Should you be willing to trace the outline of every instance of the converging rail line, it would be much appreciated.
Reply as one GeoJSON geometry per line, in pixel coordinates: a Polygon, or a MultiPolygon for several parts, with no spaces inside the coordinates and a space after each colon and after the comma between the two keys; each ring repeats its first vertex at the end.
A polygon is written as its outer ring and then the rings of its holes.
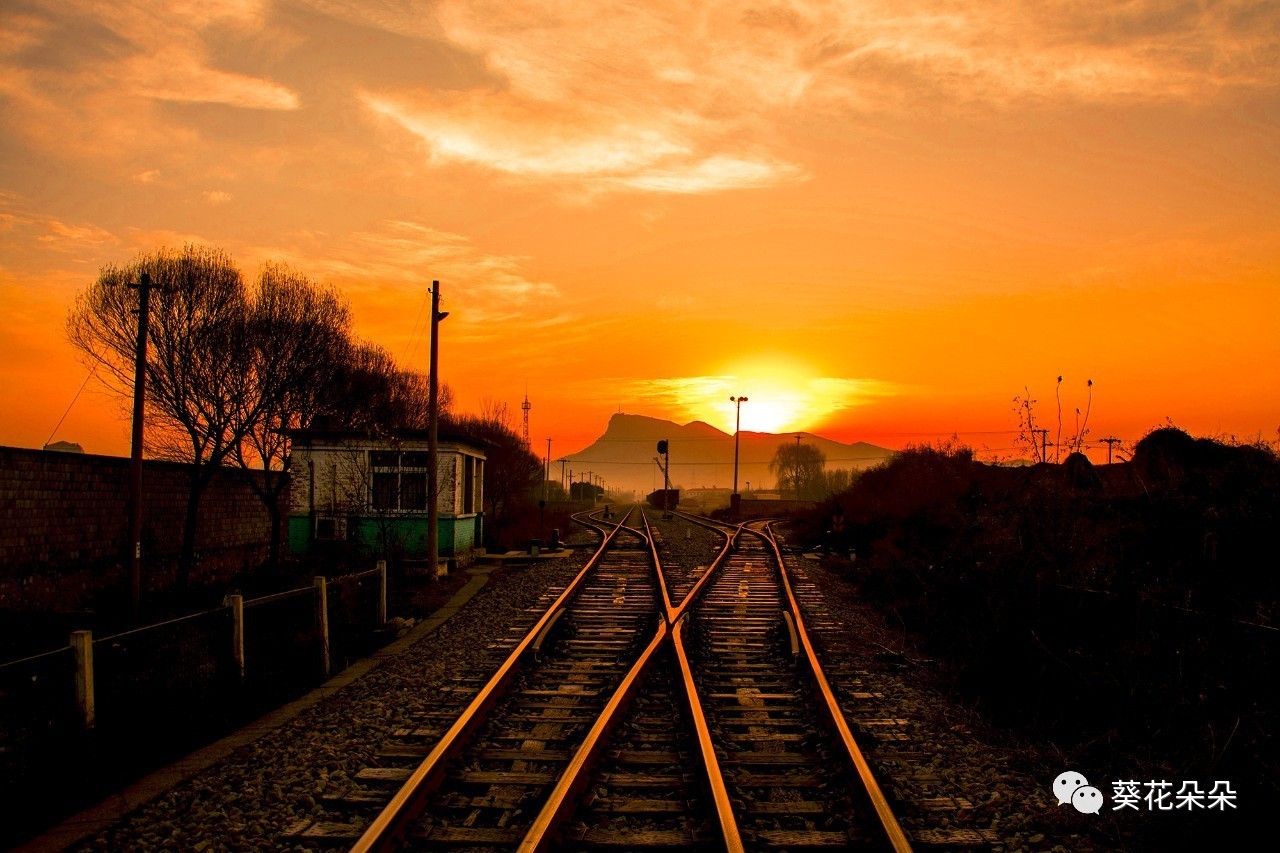
{"type": "Polygon", "coordinates": [[[601,533],[601,548],[515,645],[495,674],[475,690],[469,704],[432,746],[407,736],[383,754],[425,756],[417,767],[383,775],[404,783],[353,846],[357,851],[446,847],[491,850],[703,848],[732,850],[831,847],[907,850],[911,848],[850,733],[810,641],[780,551],[767,524],[723,525],[681,515],[723,537],[713,563],[693,570],[662,566],[657,535],[644,513],[630,526],[631,511],[616,525],[584,514],[575,518],[601,533]]]}

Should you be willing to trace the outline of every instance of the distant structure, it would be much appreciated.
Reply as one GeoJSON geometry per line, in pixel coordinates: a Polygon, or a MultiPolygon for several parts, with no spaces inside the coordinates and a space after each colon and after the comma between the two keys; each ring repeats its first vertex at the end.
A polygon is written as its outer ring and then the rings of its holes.
{"type": "Polygon", "coordinates": [[[61,440],[53,443],[44,445],[43,450],[48,451],[74,453],[84,453],[82,445],[76,443],[61,440]]]}
{"type": "Polygon", "coordinates": [[[523,420],[522,439],[526,446],[530,446],[529,423],[529,414],[532,407],[526,392],[524,400],[521,406],[523,413],[523,420]]]}

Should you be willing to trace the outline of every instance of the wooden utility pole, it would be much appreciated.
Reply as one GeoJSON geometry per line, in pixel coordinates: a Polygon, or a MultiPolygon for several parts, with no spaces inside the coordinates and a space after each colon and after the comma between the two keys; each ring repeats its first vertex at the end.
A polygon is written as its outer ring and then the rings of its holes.
{"type": "Polygon", "coordinates": [[[1108,437],[1100,440],[1108,445],[1108,450],[1107,465],[1112,464],[1112,460],[1113,446],[1116,444],[1121,443],[1121,439],[1113,437],[1108,437]]]}
{"type": "Polygon", "coordinates": [[[438,469],[438,417],[439,395],[438,371],[439,367],[438,355],[439,323],[448,315],[439,311],[440,282],[432,281],[432,305],[429,384],[428,465],[428,575],[430,581],[435,581],[438,574],[439,543],[438,534],[438,505],[439,492],[438,469]]]}
{"type": "Polygon", "coordinates": [[[141,497],[147,350],[151,281],[148,273],[142,272],[139,283],[128,285],[139,290],[138,327],[136,344],[130,463],[129,472],[129,496],[127,512],[130,616],[135,622],[140,618],[141,602],[141,527],[142,501],[141,497]]]}
{"type": "Polygon", "coordinates": [[[1041,434],[1041,463],[1047,463],[1047,439],[1048,429],[1042,429],[1033,431],[1041,434]]]}

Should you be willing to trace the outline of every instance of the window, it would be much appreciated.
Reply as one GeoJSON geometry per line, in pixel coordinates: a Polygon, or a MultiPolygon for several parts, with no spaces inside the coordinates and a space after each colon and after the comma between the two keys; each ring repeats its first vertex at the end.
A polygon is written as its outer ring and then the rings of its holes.
{"type": "Polygon", "coordinates": [[[463,456],[463,502],[462,507],[464,512],[475,512],[475,480],[476,458],[469,456],[463,456]]]}
{"type": "Polygon", "coordinates": [[[370,503],[375,510],[396,511],[425,511],[427,507],[427,454],[419,452],[370,451],[371,485],[370,503]]]}

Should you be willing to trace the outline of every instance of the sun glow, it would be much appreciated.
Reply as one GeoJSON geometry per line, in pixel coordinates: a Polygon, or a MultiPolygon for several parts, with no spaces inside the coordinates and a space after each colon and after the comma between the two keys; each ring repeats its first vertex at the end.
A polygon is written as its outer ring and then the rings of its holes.
{"type": "Polygon", "coordinates": [[[734,432],[738,406],[730,397],[744,397],[740,412],[742,431],[781,433],[817,429],[835,413],[896,392],[894,386],[874,380],[815,376],[813,370],[806,365],[783,358],[769,357],[734,363],[718,374],[636,381],[628,390],[629,394],[678,419],[705,421],[726,432],[734,432]]]}
{"type": "MultiPolygon", "coordinates": [[[[804,393],[770,382],[745,382],[740,383],[757,389],[743,395],[747,398],[741,407],[741,429],[745,431],[778,433],[810,428],[814,421],[808,410],[808,402],[804,393]]],[[[734,401],[716,405],[717,413],[713,424],[728,432],[734,432],[736,408],[734,401]]]]}

